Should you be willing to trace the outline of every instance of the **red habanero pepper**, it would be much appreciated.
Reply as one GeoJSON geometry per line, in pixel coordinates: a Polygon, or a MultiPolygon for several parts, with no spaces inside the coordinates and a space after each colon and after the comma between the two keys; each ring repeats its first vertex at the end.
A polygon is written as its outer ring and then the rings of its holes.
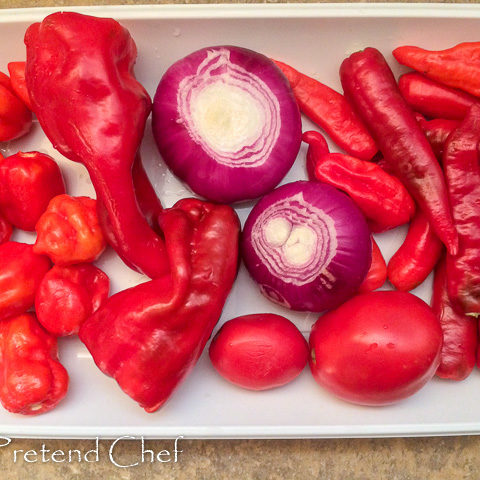
{"type": "Polygon", "coordinates": [[[458,126],[460,122],[456,120],[442,119],[437,119],[427,120],[423,118],[419,118],[417,119],[428,140],[434,153],[439,161],[441,161],[445,144],[448,137],[458,126]]]}
{"type": "Polygon", "coordinates": [[[0,322],[0,401],[5,409],[13,413],[28,415],[35,415],[51,411],[67,394],[69,380],[67,372],[58,360],[57,341],[55,337],[45,332],[36,319],[34,314],[26,313],[0,322]]]}
{"type": "Polygon", "coordinates": [[[448,138],[445,147],[443,158],[443,163],[455,225],[459,236],[459,250],[457,256],[447,255],[447,280],[449,294],[453,304],[457,310],[466,314],[476,316],[480,315],[480,176],[479,153],[478,149],[480,140],[480,104],[474,104],[460,125],[448,138]]]}
{"type": "MultiPolygon", "coordinates": [[[[316,154],[317,142],[313,141],[309,146],[309,158],[315,157],[315,164],[314,173],[316,180],[329,184],[345,192],[352,198],[365,216],[370,227],[373,232],[381,232],[398,226],[407,223],[413,215],[415,210],[415,205],[412,199],[400,181],[395,177],[389,174],[375,163],[363,160],[342,153],[323,153],[323,148],[316,154]]],[[[308,143],[312,140],[312,135],[308,132],[301,138],[308,143]]]]}
{"type": "Polygon", "coordinates": [[[7,242],[10,238],[13,232],[13,228],[10,222],[0,213],[0,244],[7,242]]]}
{"type": "Polygon", "coordinates": [[[371,237],[372,243],[372,260],[370,268],[364,280],[359,288],[359,293],[366,293],[380,288],[385,282],[387,278],[387,266],[382,254],[373,236],[371,237]]]}
{"type": "Polygon", "coordinates": [[[25,69],[26,63],[21,61],[15,62],[9,62],[7,67],[10,75],[11,85],[15,93],[23,102],[27,106],[29,110],[33,111],[25,79],[25,69]]]}
{"type": "Polygon", "coordinates": [[[11,84],[10,78],[0,71],[0,142],[9,141],[20,137],[24,135],[30,130],[32,123],[32,113],[22,101],[15,93],[11,84]]]}
{"type": "Polygon", "coordinates": [[[57,265],[69,265],[79,263],[87,263],[96,260],[103,252],[106,246],[105,239],[98,221],[96,205],[96,200],[88,197],[73,197],[65,194],[54,197],[36,224],[37,238],[33,248],[34,252],[47,255],[57,265]]]}
{"type": "Polygon", "coordinates": [[[109,290],[109,278],[103,271],[90,263],[67,266],[54,266],[43,278],[36,293],[35,302],[35,310],[39,322],[47,331],[56,336],[65,336],[78,333],[81,324],[104,303],[108,296],[109,290]]]}
{"type": "Polygon", "coordinates": [[[36,292],[42,279],[51,267],[49,259],[45,256],[35,254],[31,245],[23,243],[9,241],[0,245],[0,322],[11,316],[22,314],[33,306],[36,292]]]}
{"type": "Polygon", "coordinates": [[[435,271],[432,300],[432,308],[440,322],[443,333],[443,344],[440,359],[440,364],[437,370],[436,375],[441,378],[460,381],[468,377],[472,371],[476,363],[477,337],[478,333],[477,320],[458,312],[454,309],[449,297],[447,289],[447,283],[445,259],[443,258],[436,267],[435,271]]]}
{"type": "Polygon", "coordinates": [[[153,278],[167,273],[169,267],[163,239],[151,229],[139,208],[132,179],[132,166],[144,132],[145,123],[151,109],[151,99],[146,91],[133,75],[133,68],[137,54],[136,46],[128,31],[113,19],[93,17],[72,12],[60,12],[47,16],[42,22],[30,25],[25,36],[27,50],[26,81],[33,108],[45,133],[57,150],[70,159],[85,164],[96,191],[100,221],[107,241],[127,264],[153,278]]]}
{"type": "Polygon", "coordinates": [[[457,88],[476,96],[480,96],[480,42],[465,42],[444,50],[438,51],[430,51],[414,46],[402,46],[393,50],[393,55],[398,62],[411,68],[434,80],[451,87],[457,88]]]}
{"type": "Polygon", "coordinates": [[[365,160],[370,160],[378,150],[374,141],[360,119],[343,95],[318,81],[299,72],[285,63],[275,61],[276,65],[281,69],[289,82],[300,110],[304,114],[314,122],[324,129],[337,145],[349,154],[365,160]]]}
{"type": "Polygon", "coordinates": [[[398,85],[403,97],[413,110],[419,112],[427,117],[456,120],[461,120],[466,114],[470,106],[479,100],[479,99],[460,90],[443,85],[420,74],[415,72],[409,72],[399,77],[398,85]]]}
{"type": "Polygon", "coordinates": [[[113,377],[124,391],[148,412],[153,412],[164,404],[177,386],[192,369],[200,356],[219,318],[225,301],[235,279],[238,262],[238,241],[240,226],[234,210],[225,205],[217,205],[194,199],[184,199],[160,215],[160,224],[165,236],[166,247],[169,253],[172,273],[144,283],[111,296],[102,307],[82,324],[79,335],[92,355],[97,366],[106,374],[113,377]]]}
{"type": "Polygon", "coordinates": [[[19,152],[0,161],[0,209],[10,223],[23,230],[34,231],[36,223],[47,208],[50,201],[54,197],[65,193],[65,184],[59,166],[49,155],[34,151],[32,152],[19,152]]]}
{"type": "Polygon", "coordinates": [[[416,201],[419,208],[424,212],[437,235],[446,246],[451,255],[458,251],[458,237],[453,222],[443,173],[428,141],[411,110],[401,95],[394,76],[384,57],[377,49],[367,48],[353,54],[342,62],[340,69],[340,75],[345,94],[359,113],[375,139],[385,159],[416,201]]]}
{"type": "Polygon", "coordinates": [[[389,261],[387,271],[388,279],[397,290],[405,291],[409,291],[415,288],[422,283],[433,270],[439,259],[443,250],[443,245],[433,231],[428,221],[422,211],[417,210],[416,214],[412,220],[408,230],[405,240],[389,261]]]}

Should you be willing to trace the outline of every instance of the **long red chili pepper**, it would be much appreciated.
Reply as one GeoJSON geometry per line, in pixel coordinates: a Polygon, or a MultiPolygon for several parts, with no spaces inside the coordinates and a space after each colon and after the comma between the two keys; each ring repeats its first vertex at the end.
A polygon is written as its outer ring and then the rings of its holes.
{"type": "Polygon", "coordinates": [[[470,106],[479,99],[460,90],[443,85],[420,74],[415,72],[410,72],[401,76],[398,81],[398,85],[403,97],[413,110],[421,113],[427,117],[460,120],[466,115],[470,106]]]}
{"type": "Polygon", "coordinates": [[[456,120],[442,119],[437,119],[427,120],[423,118],[416,118],[429,141],[429,142],[437,159],[440,161],[442,160],[443,152],[446,141],[449,136],[458,126],[460,122],[456,120]]]}
{"type": "Polygon", "coordinates": [[[449,297],[447,289],[447,281],[445,259],[442,259],[436,268],[435,273],[432,300],[432,308],[439,319],[443,333],[443,343],[440,364],[437,370],[436,375],[441,378],[456,380],[462,380],[469,376],[475,366],[476,358],[478,328],[476,319],[467,316],[455,310],[449,297]]]}
{"type": "Polygon", "coordinates": [[[387,271],[389,280],[397,290],[409,291],[415,288],[422,283],[433,270],[439,259],[442,253],[443,245],[433,231],[428,221],[422,211],[418,210],[416,214],[412,220],[406,238],[401,246],[390,259],[387,271]]]}
{"type": "Polygon", "coordinates": [[[370,268],[364,280],[359,288],[359,292],[362,293],[373,291],[381,287],[385,282],[387,278],[387,266],[383,256],[377,243],[372,235],[372,259],[370,268]]]}
{"type": "Polygon", "coordinates": [[[439,51],[430,51],[414,46],[402,46],[397,48],[392,52],[398,62],[426,75],[428,77],[446,85],[466,91],[475,96],[480,96],[480,42],[463,42],[451,48],[439,51]]]}
{"type": "Polygon", "coordinates": [[[300,110],[314,122],[323,128],[337,145],[351,155],[366,160],[370,160],[378,150],[377,146],[360,119],[346,100],[344,96],[331,88],[316,80],[303,74],[286,64],[278,61],[274,61],[287,78],[292,89],[300,110]]]}
{"type": "Polygon", "coordinates": [[[428,141],[417,122],[413,113],[401,95],[393,74],[382,54],[374,48],[366,48],[365,50],[357,52],[344,60],[340,68],[340,75],[345,94],[352,103],[372,134],[385,158],[396,174],[403,182],[427,217],[437,235],[447,247],[451,255],[458,251],[458,237],[454,227],[443,173],[428,141]]]}
{"type": "Polygon", "coordinates": [[[470,315],[480,315],[480,168],[479,159],[480,125],[480,104],[475,104],[457,129],[451,134],[446,143],[443,158],[443,166],[448,185],[448,189],[455,223],[459,237],[459,247],[458,256],[447,255],[447,273],[449,294],[454,305],[458,310],[470,315]]]}

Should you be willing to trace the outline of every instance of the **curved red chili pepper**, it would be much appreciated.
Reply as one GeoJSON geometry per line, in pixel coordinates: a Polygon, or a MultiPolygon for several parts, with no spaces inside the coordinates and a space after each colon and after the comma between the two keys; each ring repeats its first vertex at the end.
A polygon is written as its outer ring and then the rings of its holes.
{"type": "Polygon", "coordinates": [[[387,278],[387,265],[375,239],[372,237],[372,260],[370,268],[364,280],[359,288],[359,292],[362,293],[373,291],[383,286],[387,278]]]}

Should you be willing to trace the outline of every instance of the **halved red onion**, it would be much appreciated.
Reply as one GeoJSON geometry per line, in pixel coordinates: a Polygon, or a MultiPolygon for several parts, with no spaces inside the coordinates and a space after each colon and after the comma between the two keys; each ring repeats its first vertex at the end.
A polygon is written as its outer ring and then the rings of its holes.
{"type": "Polygon", "coordinates": [[[216,46],[199,50],[178,61],[169,68],[160,81],[154,98],[152,122],[153,133],[160,153],[169,168],[196,193],[210,200],[227,203],[256,198],[272,190],[286,174],[294,162],[301,143],[301,120],[299,111],[287,80],[275,64],[266,56],[248,49],[232,46],[216,46]]]}
{"type": "Polygon", "coordinates": [[[336,307],[355,294],[365,277],[371,262],[371,243],[370,234],[365,218],[350,198],[330,185],[317,182],[297,181],[279,187],[261,199],[255,206],[246,220],[241,245],[244,263],[253,279],[258,283],[263,294],[274,302],[294,310],[319,312],[336,307]]]}

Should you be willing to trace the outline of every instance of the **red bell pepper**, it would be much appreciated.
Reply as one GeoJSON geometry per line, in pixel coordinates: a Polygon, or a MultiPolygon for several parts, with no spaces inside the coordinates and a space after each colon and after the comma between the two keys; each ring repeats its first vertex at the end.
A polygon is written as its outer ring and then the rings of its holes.
{"type": "Polygon", "coordinates": [[[479,100],[479,99],[460,90],[443,85],[420,74],[415,72],[409,72],[399,77],[398,85],[403,97],[413,110],[418,112],[428,117],[435,118],[457,120],[463,119],[471,105],[479,100]]]}
{"type": "Polygon", "coordinates": [[[0,322],[0,401],[5,409],[11,412],[27,415],[35,415],[47,412],[53,409],[66,395],[69,381],[67,372],[58,360],[56,338],[43,330],[33,314],[26,313],[0,322]]]}
{"type": "Polygon", "coordinates": [[[458,237],[453,223],[444,176],[439,164],[425,135],[422,131],[413,113],[401,95],[394,76],[382,54],[374,48],[367,48],[353,54],[342,62],[340,69],[341,80],[346,97],[350,100],[369,129],[385,159],[390,164],[396,175],[401,180],[426,216],[435,232],[452,255],[458,251],[458,237]]]}
{"type": "Polygon", "coordinates": [[[145,123],[151,108],[151,100],[143,86],[134,78],[133,68],[137,53],[135,44],[128,31],[113,19],[93,17],[72,12],[60,12],[47,16],[42,22],[31,25],[26,32],[25,41],[27,49],[26,80],[30,98],[42,128],[55,147],[67,158],[85,164],[97,194],[99,217],[107,241],[127,264],[153,278],[165,274],[169,267],[163,239],[151,229],[139,208],[132,179],[132,166],[144,132],[145,123]]]}
{"type": "Polygon", "coordinates": [[[443,166],[448,185],[448,190],[455,223],[459,237],[459,250],[457,255],[447,255],[447,279],[449,295],[453,304],[458,311],[470,315],[480,316],[480,172],[479,153],[478,149],[480,141],[480,104],[474,104],[460,125],[448,138],[445,147],[443,157],[443,166]]]}
{"type": "Polygon", "coordinates": [[[32,123],[32,113],[22,101],[15,93],[11,84],[10,78],[0,71],[0,143],[18,138],[24,135],[30,130],[32,123]]]}
{"type": "Polygon", "coordinates": [[[374,141],[359,117],[352,108],[343,95],[318,81],[299,72],[285,63],[274,61],[286,77],[290,84],[300,110],[304,114],[314,122],[323,128],[337,145],[349,154],[365,160],[370,160],[378,150],[374,141]]]}
{"type": "Polygon", "coordinates": [[[109,290],[109,278],[103,271],[90,263],[67,266],[54,266],[43,278],[36,293],[35,302],[35,310],[39,322],[47,331],[56,336],[65,336],[78,333],[81,324],[104,303],[108,296],[109,290]]]}
{"type": "Polygon", "coordinates": [[[115,378],[121,388],[148,412],[153,412],[164,404],[177,386],[191,370],[197,361],[220,316],[225,301],[236,275],[238,256],[239,221],[233,209],[224,205],[216,205],[193,199],[183,199],[160,216],[160,224],[164,233],[170,260],[172,273],[144,283],[111,296],[100,309],[84,322],[80,329],[79,336],[91,353],[95,362],[104,373],[115,378]]]}
{"type": "Polygon", "coordinates": [[[405,291],[409,291],[415,288],[421,284],[433,270],[441,256],[443,249],[443,245],[433,231],[423,212],[418,210],[411,223],[406,237],[403,243],[389,261],[387,271],[388,279],[397,290],[405,291]]]}
{"type": "Polygon", "coordinates": [[[445,258],[443,258],[436,267],[435,272],[432,301],[432,308],[439,320],[443,331],[443,344],[440,359],[440,364],[435,374],[441,378],[460,381],[468,377],[475,365],[476,361],[476,353],[478,341],[478,333],[477,320],[456,311],[449,297],[447,289],[447,282],[445,258]]]}
{"type": "Polygon", "coordinates": [[[480,96],[480,42],[463,42],[451,48],[439,51],[430,51],[414,46],[402,46],[394,49],[393,55],[398,62],[415,70],[434,80],[454,88],[458,88],[475,96],[480,96]]]}
{"type": "Polygon", "coordinates": [[[105,239],[98,221],[96,205],[96,200],[88,197],[73,197],[65,194],[54,197],[36,224],[37,237],[33,248],[35,253],[47,255],[56,265],[70,265],[78,263],[87,263],[96,260],[103,252],[106,246],[105,239]]]}
{"type": "Polygon", "coordinates": [[[23,102],[27,106],[29,110],[33,111],[25,79],[25,69],[26,63],[21,61],[15,62],[9,62],[7,67],[10,75],[11,85],[15,93],[23,102]]]}
{"type": "Polygon", "coordinates": [[[366,293],[380,288],[385,282],[387,278],[387,266],[382,254],[375,240],[372,235],[372,259],[370,268],[364,280],[359,288],[359,293],[366,293]]]}
{"type": "Polygon", "coordinates": [[[29,231],[34,231],[36,223],[47,208],[50,201],[54,197],[65,193],[65,186],[59,166],[49,155],[34,151],[25,153],[19,152],[0,161],[0,209],[8,221],[18,228],[29,231]]]}
{"type": "Polygon", "coordinates": [[[329,184],[347,193],[354,201],[365,216],[373,232],[381,232],[398,226],[407,223],[415,212],[415,204],[403,185],[397,178],[389,174],[377,164],[340,153],[325,153],[322,144],[318,139],[320,134],[316,132],[304,132],[302,139],[310,145],[306,156],[314,166],[314,175],[316,180],[329,184]]]}
{"type": "Polygon", "coordinates": [[[36,292],[40,282],[51,266],[49,259],[46,256],[34,254],[32,245],[10,241],[0,245],[0,321],[12,316],[18,315],[23,313],[33,306],[36,292]]]}
{"type": "Polygon", "coordinates": [[[0,213],[0,244],[7,242],[10,238],[13,232],[13,228],[10,222],[8,222],[6,218],[0,213]]]}

